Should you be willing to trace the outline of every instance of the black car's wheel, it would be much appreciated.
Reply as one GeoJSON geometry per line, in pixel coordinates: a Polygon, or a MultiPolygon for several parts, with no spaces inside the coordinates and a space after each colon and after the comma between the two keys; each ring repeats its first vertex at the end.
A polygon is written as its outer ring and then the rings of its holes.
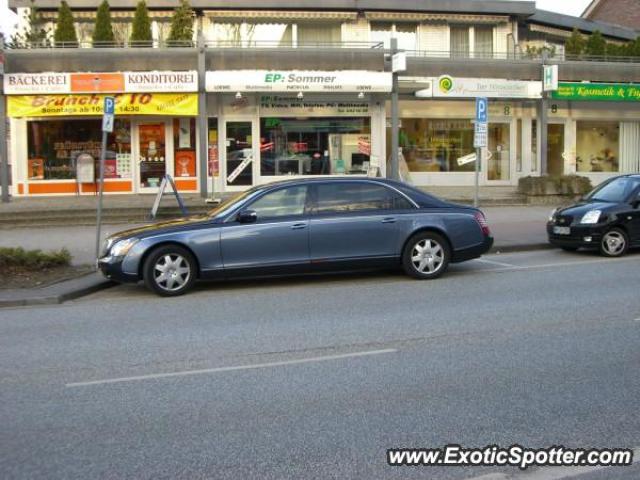
{"type": "Polygon", "coordinates": [[[177,245],[166,245],[158,248],[152,251],[145,261],[143,268],[143,277],[145,285],[154,292],[162,296],[176,296],[186,293],[191,287],[196,279],[197,271],[197,266],[192,254],[187,250],[177,245]]]}
{"type": "Polygon", "coordinates": [[[609,257],[619,257],[623,255],[627,252],[629,245],[629,240],[627,234],[622,229],[616,228],[612,228],[603,235],[600,245],[600,251],[602,255],[609,257]]]}
{"type": "Polygon", "coordinates": [[[575,247],[564,246],[560,247],[563,251],[570,252],[576,252],[578,249],[578,247],[575,247]]]}
{"type": "Polygon", "coordinates": [[[451,255],[448,242],[440,235],[434,232],[423,232],[415,235],[409,239],[404,249],[402,257],[402,262],[405,273],[419,279],[431,279],[439,277],[448,267],[451,255]]]}

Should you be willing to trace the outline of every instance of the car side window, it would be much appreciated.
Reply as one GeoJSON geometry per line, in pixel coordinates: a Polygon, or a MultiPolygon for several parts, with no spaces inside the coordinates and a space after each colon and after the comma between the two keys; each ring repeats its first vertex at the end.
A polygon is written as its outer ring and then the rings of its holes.
{"type": "Polygon", "coordinates": [[[369,183],[361,183],[337,182],[317,185],[314,213],[319,214],[353,212],[377,210],[389,210],[397,208],[406,208],[401,206],[403,200],[408,203],[404,198],[387,188],[382,186],[369,183]]]}
{"type": "Polygon", "coordinates": [[[307,194],[307,186],[296,186],[280,189],[266,194],[247,206],[247,209],[255,211],[257,215],[258,220],[300,215],[304,214],[307,194]]]}

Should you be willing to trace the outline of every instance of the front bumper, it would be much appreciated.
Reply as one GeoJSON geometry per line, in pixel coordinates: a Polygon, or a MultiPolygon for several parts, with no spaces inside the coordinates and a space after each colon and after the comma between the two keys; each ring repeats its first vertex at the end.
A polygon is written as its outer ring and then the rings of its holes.
{"type": "Polygon", "coordinates": [[[603,227],[598,225],[573,225],[569,226],[571,232],[567,235],[558,235],[553,232],[553,227],[558,226],[550,222],[547,225],[547,232],[549,243],[555,246],[561,247],[580,248],[598,248],[603,234],[603,227]]]}
{"type": "Polygon", "coordinates": [[[139,280],[138,276],[126,273],[122,269],[123,261],[125,257],[116,257],[106,256],[108,257],[103,257],[98,260],[98,267],[103,275],[107,278],[114,281],[122,283],[134,283],[139,280]]]}

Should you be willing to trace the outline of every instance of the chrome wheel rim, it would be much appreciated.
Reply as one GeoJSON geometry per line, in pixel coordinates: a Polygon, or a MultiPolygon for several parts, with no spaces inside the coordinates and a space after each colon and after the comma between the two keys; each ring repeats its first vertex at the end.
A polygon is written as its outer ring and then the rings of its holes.
{"type": "Polygon", "coordinates": [[[626,241],[623,234],[616,231],[611,231],[604,235],[602,242],[603,248],[607,254],[614,256],[622,253],[626,245],[626,241]]]}
{"type": "Polygon", "coordinates": [[[154,265],[154,280],[157,285],[164,290],[169,291],[176,291],[184,287],[190,279],[191,273],[189,264],[185,258],[178,254],[166,254],[159,258],[154,265]]]}
{"type": "Polygon", "coordinates": [[[413,245],[411,256],[412,266],[419,272],[425,274],[433,274],[440,270],[444,263],[444,249],[438,242],[432,239],[424,239],[413,245]]]}

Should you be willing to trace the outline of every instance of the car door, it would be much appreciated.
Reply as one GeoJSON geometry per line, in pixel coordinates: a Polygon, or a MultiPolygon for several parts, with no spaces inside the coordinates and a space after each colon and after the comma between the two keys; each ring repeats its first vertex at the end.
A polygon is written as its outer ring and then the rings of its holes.
{"type": "Polygon", "coordinates": [[[324,266],[330,268],[343,264],[352,264],[356,267],[363,263],[386,263],[400,255],[400,232],[408,217],[400,213],[394,195],[401,196],[384,185],[373,182],[362,182],[334,181],[314,185],[313,189],[310,222],[310,256],[313,269],[320,269],[324,266]]]}
{"type": "Polygon", "coordinates": [[[227,276],[242,275],[261,275],[278,273],[282,271],[306,271],[309,265],[309,228],[306,208],[308,189],[306,184],[281,188],[269,191],[244,207],[243,212],[255,211],[255,221],[250,223],[240,223],[236,214],[223,226],[221,236],[221,246],[224,269],[227,276]]]}

